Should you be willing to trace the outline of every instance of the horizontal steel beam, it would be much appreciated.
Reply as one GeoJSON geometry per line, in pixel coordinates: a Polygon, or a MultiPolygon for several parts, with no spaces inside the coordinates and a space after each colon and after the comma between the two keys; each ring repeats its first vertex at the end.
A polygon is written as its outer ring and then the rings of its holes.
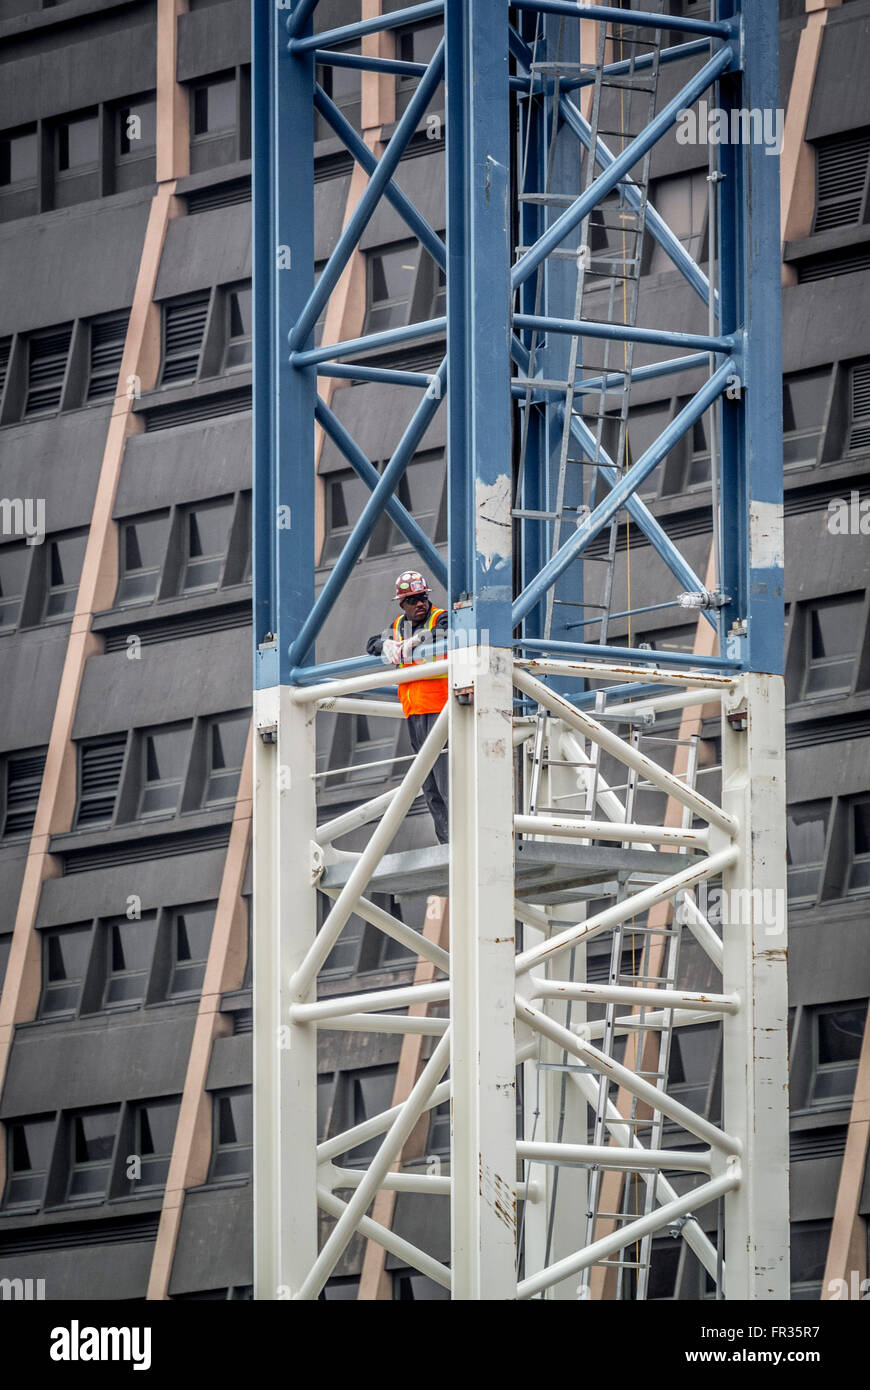
{"type": "Polygon", "coordinates": [[[319,48],[327,48],[337,44],[344,44],[373,33],[417,23],[430,18],[442,17],[444,8],[443,0],[425,0],[423,3],[322,32],[304,39],[293,39],[289,45],[291,52],[297,53],[319,48]]]}
{"type": "Polygon", "coordinates": [[[712,1168],[710,1153],[685,1151],[673,1149],[625,1148],[597,1145],[520,1141],[517,1144],[517,1158],[531,1162],[591,1166],[626,1172],[656,1171],[664,1168],[682,1171],[711,1173],[712,1168]]]}
{"type": "Polygon", "coordinates": [[[734,335],[716,337],[680,332],[638,327],[617,323],[572,320],[533,314],[514,314],[513,323],[517,328],[593,338],[677,347],[716,353],[731,353],[738,344],[734,335]]]}
{"type": "Polygon", "coordinates": [[[556,1000],[575,1000],[643,1006],[650,1005],[660,1008],[689,1008],[702,1013],[721,1013],[736,1014],[740,1005],[736,995],[716,994],[677,990],[540,979],[533,976],[533,997],[556,1000]]]}
{"type": "Polygon", "coordinates": [[[728,38],[734,36],[736,30],[731,25],[683,16],[624,9],[613,6],[579,3],[574,0],[510,0],[514,7],[521,10],[559,15],[584,21],[589,20],[612,23],[624,27],[643,27],[660,30],[666,29],[708,36],[712,38],[728,38]]]}

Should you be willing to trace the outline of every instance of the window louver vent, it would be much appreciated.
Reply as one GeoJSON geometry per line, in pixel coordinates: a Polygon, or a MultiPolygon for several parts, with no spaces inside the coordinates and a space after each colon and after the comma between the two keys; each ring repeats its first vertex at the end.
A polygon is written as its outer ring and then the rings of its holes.
{"type": "Polygon", "coordinates": [[[191,379],[196,376],[205,329],[210,296],[207,290],[183,303],[167,303],[164,307],[164,362],[161,380],[163,384],[191,379]]]}
{"type": "Polygon", "coordinates": [[[96,869],[138,863],[225,848],[229,840],[230,828],[229,824],[184,835],[172,835],[155,838],[146,837],[140,840],[74,852],[64,853],[64,874],[67,876],[96,869]]]}
{"type": "Polygon", "coordinates": [[[851,375],[851,426],[849,438],[849,452],[864,451],[870,448],[870,362],[853,367],[851,375]]]}
{"type": "Polygon", "coordinates": [[[247,388],[241,391],[213,396],[202,397],[170,406],[147,411],[145,417],[146,431],[151,432],[192,423],[202,422],[218,417],[251,409],[252,399],[251,389],[247,388]]]}
{"type": "Polygon", "coordinates": [[[870,246],[862,250],[851,250],[810,258],[798,264],[798,283],[809,283],[842,275],[855,273],[870,268],[870,246]]]}
{"type": "Polygon", "coordinates": [[[839,227],[855,225],[861,222],[865,195],[865,187],[870,157],[870,130],[857,135],[853,133],[819,145],[817,152],[817,204],[813,230],[817,233],[839,227]]]}
{"type": "Polygon", "coordinates": [[[45,751],[9,757],[7,769],[7,799],[4,832],[7,836],[29,834],[33,827],[46,758],[45,751]]]}
{"type": "Polygon", "coordinates": [[[159,1213],[150,1213],[144,1216],[110,1223],[96,1221],[58,1225],[42,1229],[15,1230],[4,1234],[0,1240],[0,1256],[21,1255],[45,1251],[73,1249],[155,1239],[159,1222],[159,1213]]]}
{"type": "Polygon", "coordinates": [[[88,402],[115,396],[120,371],[130,311],[125,310],[91,323],[90,360],[90,371],[87,398],[88,402]]]}
{"type": "Polygon", "coordinates": [[[233,180],[204,189],[186,194],[187,210],[190,215],[249,202],[252,195],[250,177],[245,179],[233,180]]]}
{"type": "Polygon", "coordinates": [[[810,747],[863,738],[870,736],[870,715],[864,714],[848,718],[817,721],[815,720],[789,725],[786,732],[786,746],[788,750],[810,747]]]}
{"type": "Polygon", "coordinates": [[[126,734],[111,741],[82,748],[80,773],[81,785],[80,805],[77,820],[77,827],[109,823],[113,818],[126,746],[126,734]]]}
{"type": "Polygon", "coordinates": [[[28,378],[25,411],[26,415],[59,408],[72,332],[71,324],[31,338],[29,344],[28,378]]]}
{"type": "MultiPolygon", "coordinates": [[[[208,610],[202,610],[137,626],[137,633],[143,646],[175,640],[185,639],[246,626],[252,622],[252,612],[250,603],[246,603],[208,610]]],[[[107,631],[105,638],[105,651],[109,653],[127,649],[127,630],[107,631]]]]}
{"type": "Polygon", "coordinates": [[[11,349],[11,338],[0,340],[0,397],[4,388],[7,376],[11,349]]]}
{"type": "Polygon", "coordinates": [[[314,185],[340,177],[352,174],[354,166],[353,156],[345,152],[340,152],[315,161],[314,170],[314,185]]]}
{"type": "Polygon", "coordinates": [[[791,1133],[790,1139],[790,1157],[792,1162],[841,1156],[845,1152],[847,1126],[836,1126],[791,1133]]]}
{"type": "Polygon", "coordinates": [[[234,1012],[233,1017],[233,1036],[247,1034],[253,1033],[253,1009],[242,1009],[234,1012]]]}

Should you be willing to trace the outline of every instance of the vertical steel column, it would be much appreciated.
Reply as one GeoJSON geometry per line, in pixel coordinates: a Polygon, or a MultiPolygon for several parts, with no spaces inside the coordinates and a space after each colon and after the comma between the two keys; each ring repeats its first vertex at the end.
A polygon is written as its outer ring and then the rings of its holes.
{"type": "Polygon", "coordinates": [[[255,781],[254,804],[254,1110],[255,1296],[260,1299],[288,1298],[297,1290],[317,1254],[315,1029],[289,1025],[289,980],[316,933],[316,893],[307,868],[315,825],[313,708],[293,709],[288,696],[288,649],[314,599],[314,372],[289,367],[287,336],[313,286],[313,198],[299,193],[313,186],[313,57],[288,53],[287,13],[273,6],[253,6],[254,130],[254,473],[255,781]]]}
{"type": "MultiPolygon", "coordinates": [[[[724,876],[724,989],[741,995],[741,1012],[724,1020],[724,1128],[742,1141],[742,1184],[725,1198],[725,1297],[785,1300],[789,1295],[785,792],[783,685],[783,551],[781,422],[778,385],[781,378],[778,156],[763,144],[750,118],[741,123],[741,138],[721,147],[722,332],[743,329],[743,351],[738,357],[744,387],[739,399],[723,399],[723,585],[730,596],[727,656],[742,656],[749,670],[727,705],[722,734],[723,808],[738,817],[740,858],[724,876]]],[[[742,71],[721,79],[718,100],[725,111],[766,112],[778,106],[778,24],[776,6],[741,6],[733,0],[720,0],[719,17],[743,23],[742,71]]]]}
{"type": "Polygon", "coordinates": [[[460,645],[452,660],[450,711],[450,863],[452,1080],[452,1246],[453,1298],[463,1300],[510,1300],[516,1295],[515,1109],[512,712],[509,355],[510,306],[508,181],[509,169],[507,10],[486,0],[447,0],[445,15],[447,66],[447,142],[449,578],[454,634],[460,645]]]}

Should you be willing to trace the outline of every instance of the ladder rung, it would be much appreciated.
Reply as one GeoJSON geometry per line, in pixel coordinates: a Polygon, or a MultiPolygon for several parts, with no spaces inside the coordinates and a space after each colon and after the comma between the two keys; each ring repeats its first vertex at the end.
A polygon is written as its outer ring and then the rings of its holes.
{"type": "Polygon", "coordinates": [[[520,194],[518,201],[537,205],[552,206],[569,206],[575,202],[579,194],[536,193],[520,194]]]}
{"type": "Polygon", "coordinates": [[[619,1261],[603,1259],[593,1262],[599,1266],[604,1266],[612,1268],[644,1269],[648,1267],[646,1264],[632,1261],[619,1261]]]}
{"type": "MultiPolygon", "coordinates": [[[[570,260],[576,263],[583,253],[580,247],[574,250],[568,250],[557,248],[549,252],[547,258],[570,260]]],[[[533,248],[525,245],[519,245],[516,249],[518,253],[524,253],[533,248]]]]}
{"type": "Polygon", "coordinates": [[[648,79],[640,78],[636,79],[629,77],[602,79],[601,86],[608,88],[653,92],[657,90],[657,79],[648,79]]]}
{"type": "Polygon", "coordinates": [[[597,70],[597,64],[563,61],[532,61],[529,66],[529,70],[533,72],[564,72],[568,74],[584,73],[585,72],[594,74],[597,70]]]}
{"type": "Polygon", "coordinates": [[[511,384],[531,389],[541,389],[562,391],[567,393],[571,389],[571,383],[559,380],[542,378],[514,377],[511,384]]]}

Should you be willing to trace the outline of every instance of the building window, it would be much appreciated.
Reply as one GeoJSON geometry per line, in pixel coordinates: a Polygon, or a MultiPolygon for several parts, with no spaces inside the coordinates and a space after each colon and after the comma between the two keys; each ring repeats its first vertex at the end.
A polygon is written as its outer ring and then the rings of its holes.
{"type": "Polygon", "coordinates": [[[28,341],[27,389],[24,412],[25,417],[58,410],[60,406],[72,334],[72,325],[70,324],[32,335],[28,341]]]}
{"type": "Polygon", "coordinates": [[[854,1090],[867,1013],[867,1000],[853,1002],[815,1009],[813,1017],[813,1055],[812,1078],[809,1095],[810,1106],[850,1101],[854,1090]]]}
{"type": "Polygon", "coordinates": [[[365,483],[351,470],[341,470],[326,476],[326,535],[320,564],[324,564],[337,558],[358,519],[371,493],[365,483]]]}
{"type": "Polygon", "coordinates": [[[852,688],[860,635],[859,621],[864,600],[863,593],[819,601],[806,606],[806,670],[803,693],[804,699],[846,693],[852,688]]]}
{"type": "Polygon", "coordinates": [[[870,889],[870,801],[866,798],[852,803],[849,807],[849,870],[847,891],[851,893],[864,893],[870,889]]]}
{"type": "Polygon", "coordinates": [[[24,752],[7,755],[5,771],[5,814],[3,832],[4,838],[15,838],[29,835],[33,829],[42,782],[47,749],[35,749],[24,752]]]}
{"type": "Polygon", "coordinates": [[[169,513],[165,512],[153,516],[124,521],[119,524],[121,573],[116,601],[119,605],[146,602],[156,598],[163,559],[167,544],[169,513]]]}
{"type": "Polygon", "coordinates": [[[705,1113],[709,1091],[718,1053],[721,1026],[713,1024],[673,1030],[670,1046],[667,1093],[700,1115],[705,1113]]]}
{"type": "Polygon", "coordinates": [[[787,812],[787,866],[788,900],[792,903],[806,903],[815,901],[819,896],[830,812],[830,802],[821,800],[791,805],[787,812]]]}
{"type": "MultiPolygon", "coordinates": [[[[708,189],[705,170],[698,170],[691,173],[660,179],[652,186],[650,200],[655,209],[665,221],[692,257],[699,262],[706,257],[708,189]]],[[[663,248],[648,235],[650,248],[648,274],[676,269],[663,248]]]]}
{"type": "Polygon", "coordinates": [[[251,1173],[253,1136],[252,1093],[250,1088],[240,1089],[215,1094],[213,1112],[213,1146],[210,1181],[218,1181],[245,1176],[251,1173]]]}
{"type": "Polygon", "coordinates": [[[0,189],[20,187],[35,183],[37,175],[37,157],[38,153],[37,130],[35,124],[5,133],[0,138],[0,189]]]}
{"type": "Polygon", "coordinates": [[[138,1004],[145,1000],[149,976],[153,960],[157,929],[156,913],[149,913],[134,921],[122,918],[106,925],[106,980],[103,998],[103,1007],[108,1009],[116,1006],[138,1004]]]}
{"type": "Polygon", "coordinates": [[[393,1299],[399,1301],[437,1301],[450,1299],[450,1291],[426,1276],[411,1269],[394,1271],[392,1275],[393,1299]]]}
{"type": "MultiPolygon", "coordinates": [[[[677,1282],[682,1251],[682,1242],[669,1239],[652,1241],[647,1296],[647,1300],[674,1300],[677,1296],[677,1282]]],[[[631,1271],[634,1278],[633,1283],[637,1280],[637,1271],[631,1271]]],[[[673,1030],[675,1035],[681,1030],[673,1030]]]]}
{"type": "Polygon", "coordinates": [[[47,579],[43,617],[44,621],[67,616],[73,612],[87,543],[87,532],[77,533],[49,541],[47,559],[47,579]]]}
{"type": "Polygon", "coordinates": [[[62,119],[56,126],[56,168],[59,173],[82,173],[97,167],[99,156],[99,122],[97,112],[92,111],[62,119]]]}
{"type": "MultiPolygon", "coordinates": [[[[340,1074],[339,1084],[342,1088],[344,1121],[342,1130],[354,1127],[391,1108],[395,1079],[395,1067],[374,1067],[365,1070],[340,1074]]],[[[382,1141],[380,1135],[355,1146],[337,1161],[347,1166],[355,1166],[366,1161],[376,1153],[382,1141]]]]}
{"type": "Polygon", "coordinates": [[[190,723],[142,733],[142,778],[138,812],[138,818],[172,815],[178,810],[189,757],[192,729],[190,723]]]}
{"type": "MultiPolygon", "coordinates": [[[[361,126],[361,70],[348,67],[317,64],[316,80],[326,94],[339,109],[349,123],[358,131],[361,126]]],[[[314,139],[319,140],[334,137],[333,128],[325,117],[315,112],[314,139]]],[[[357,41],[336,47],[332,52],[360,54],[360,43],[357,41]]]]}
{"type": "Polygon", "coordinates": [[[252,359],[252,288],[250,284],[227,291],[227,343],[224,360],[224,371],[230,371],[249,366],[252,359]]]}
{"type": "MultiPolygon", "coordinates": [[[[444,31],[442,22],[400,29],[396,33],[396,55],[401,61],[429,65],[443,36],[444,31]]],[[[419,84],[420,77],[400,75],[397,80],[396,97],[396,116],[404,112],[419,84]]],[[[442,83],[436,90],[429,106],[442,107],[444,103],[444,89],[442,83]]]]}
{"type": "Polygon", "coordinates": [[[194,87],[192,95],[192,133],[194,138],[224,133],[236,129],[236,79],[233,73],[217,77],[194,87]]]}
{"type": "Polygon", "coordinates": [[[3,1204],[6,1208],[39,1206],[43,1202],[52,1153],[56,1126],[55,1115],[12,1121],[8,1126],[8,1174],[3,1204]]]}
{"type": "Polygon", "coordinates": [[[183,298],[165,303],[163,307],[163,361],[161,377],[161,385],[192,381],[197,375],[211,296],[210,291],[206,290],[183,298]]]}
{"type": "Polygon", "coordinates": [[[14,629],[19,622],[23,601],[28,561],[31,551],[26,545],[0,545],[0,631],[14,629]]]}
{"type": "Polygon", "coordinates": [[[847,449],[849,453],[870,451],[870,362],[864,362],[853,366],[851,370],[850,383],[850,424],[847,449]]]}
{"type": "Polygon", "coordinates": [[[135,1106],[133,1117],[133,1151],[141,1160],[140,1175],[129,1180],[129,1191],[138,1193],[147,1190],[154,1191],[164,1189],[168,1175],[180,1104],[177,1097],[149,1102],[135,1106]]]}
{"type": "MultiPolygon", "coordinates": [[[[442,516],[442,503],[444,499],[446,474],[443,450],[417,455],[408,466],[395,491],[396,497],[431,539],[438,539],[439,523],[446,524],[446,513],[442,516]]],[[[408,546],[409,542],[388,517],[384,516],[373,533],[369,554],[373,555],[408,546]]]]}
{"type": "Polygon", "coordinates": [[[214,904],[180,909],[175,914],[173,922],[173,962],[169,993],[173,997],[198,993],[203,985],[215,914],[214,904]]]}
{"type": "MultiPolygon", "coordinates": [[[[655,442],[671,419],[672,413],[671,399],[651,405],[638,407],[631,411],[627,419],[626,434],[628,459],[616,459],[619,446],[617,422],[610,423],[606,439],[613,462],[620,468],[636,464],[655,442]]],[[[640,496],[645,497],[657,497],[662,487],[664,472],[664,463],[660,462],[640,487],[640,496]]]]}
{"type": "Polygon", "coordinates": [[[71,1140],[69,1180],[67,1190],[67,1200],[73,1202],[105,1197],[108,1187],[118,1130],[119,1106],[103,1107],[73,1115],[70,1120],[70,1136],[71,1140]]]}
{"type": "Polygon", "coordinates": [[[330,1279],[323,1288],[318,1296],[319,1301],[357,1301],[360,1281],[358,1277],[341,1277],[330,1279]]]}
{"type": "Polygon", "coordinates": [[[117,109],[117,139],[116,152],[119,160],[133,160],[154,154],[156,147],[156,98],[153,93],[134,100],[117,109]]]}
{"type": "Polygon", "coordinates": [[[227,552],[233,513],[232,499],[197,506],[188,510],[185,519],[185,554],[180,588],[184,593],[218,587],[227,552]]]}
{"type": "Polygon", "coordinates": [[[1,997],[12,943],[12,932],[0,935],[0,995],[1,997]]]}
{"type": "Polygon", "coordinates": [[[443,1156],[449,1156],[451,1143],[451,1131],[450,1100],[445,1100],[430,1111],[430,1118],[427,1142],[427,1154],[443,1156]]]}
{"type": "Polygon", "coordinates": [[[353,784],[382,781],[392,774],[398,730],[397,720],[366,715],[353,715],[341,721],[333,740],[331,756],[335,777],[330,779],[330,787],[338,781],[342,784],[353,784]]]}
{"type": "Polygon", "coordinates": [[[113,398],[116,393],[126,337],[130,311],[126,309],[92,320],[90,326],[90,369],[86,399],[87,403],[113,398]]]}
{"type": "Polygon", "coordinates": [[[816,463],[818,459],[831,374],[829,367],[787,375],[783,381],[783,456],[785,468],[807,467],[816,463]]]}
{"type": "Polygon", "coordinates": [[[79,799],[76,828],[92,827],[111,824],[114,816],[127,742],[127,733],[80,746],[79,761],[79,799]]]}
{"type": "Polygon", "coordinates": [[[817,1301],[821,1298],[822,1285],[830,1240],[832,1221],[823,1221],[795,1223],[791,1225],[790,1238],[791,1301],[817,1301]]]}
{"type": "Polygon", "coordinates": [[[816,204],[813,232],[818,233],[840,227],[858,225],[866,219],[867,209],[868,175],[870,171],[870,130],[865,129],[820,142],[816,148],[816,204]]]}
{"type": "Polygon", "coordinates": [[[207,753],[208,761],[204,804],[212,804],[234,801],[237,792],[250,726],[250,717],[248,713],[218,719],[209,725],[207,732],[207,753]]]}
{"type": "Polygon", "coordinates": [[[367,260],[367,309],[363,332],[369,334],[404,325],[409,321],[409,312],[415,285],[419,258],[419,244],[411,242],[369,253],[367,260]]]}
{"type": "Polygon", "coordinates": [[[57,1014],[74,1014],[78,1009],[81,999],[90,950],[91,932],[90,923],[42,932],[43,986],[39,1012],[41,1017],[57,1014]]]}

